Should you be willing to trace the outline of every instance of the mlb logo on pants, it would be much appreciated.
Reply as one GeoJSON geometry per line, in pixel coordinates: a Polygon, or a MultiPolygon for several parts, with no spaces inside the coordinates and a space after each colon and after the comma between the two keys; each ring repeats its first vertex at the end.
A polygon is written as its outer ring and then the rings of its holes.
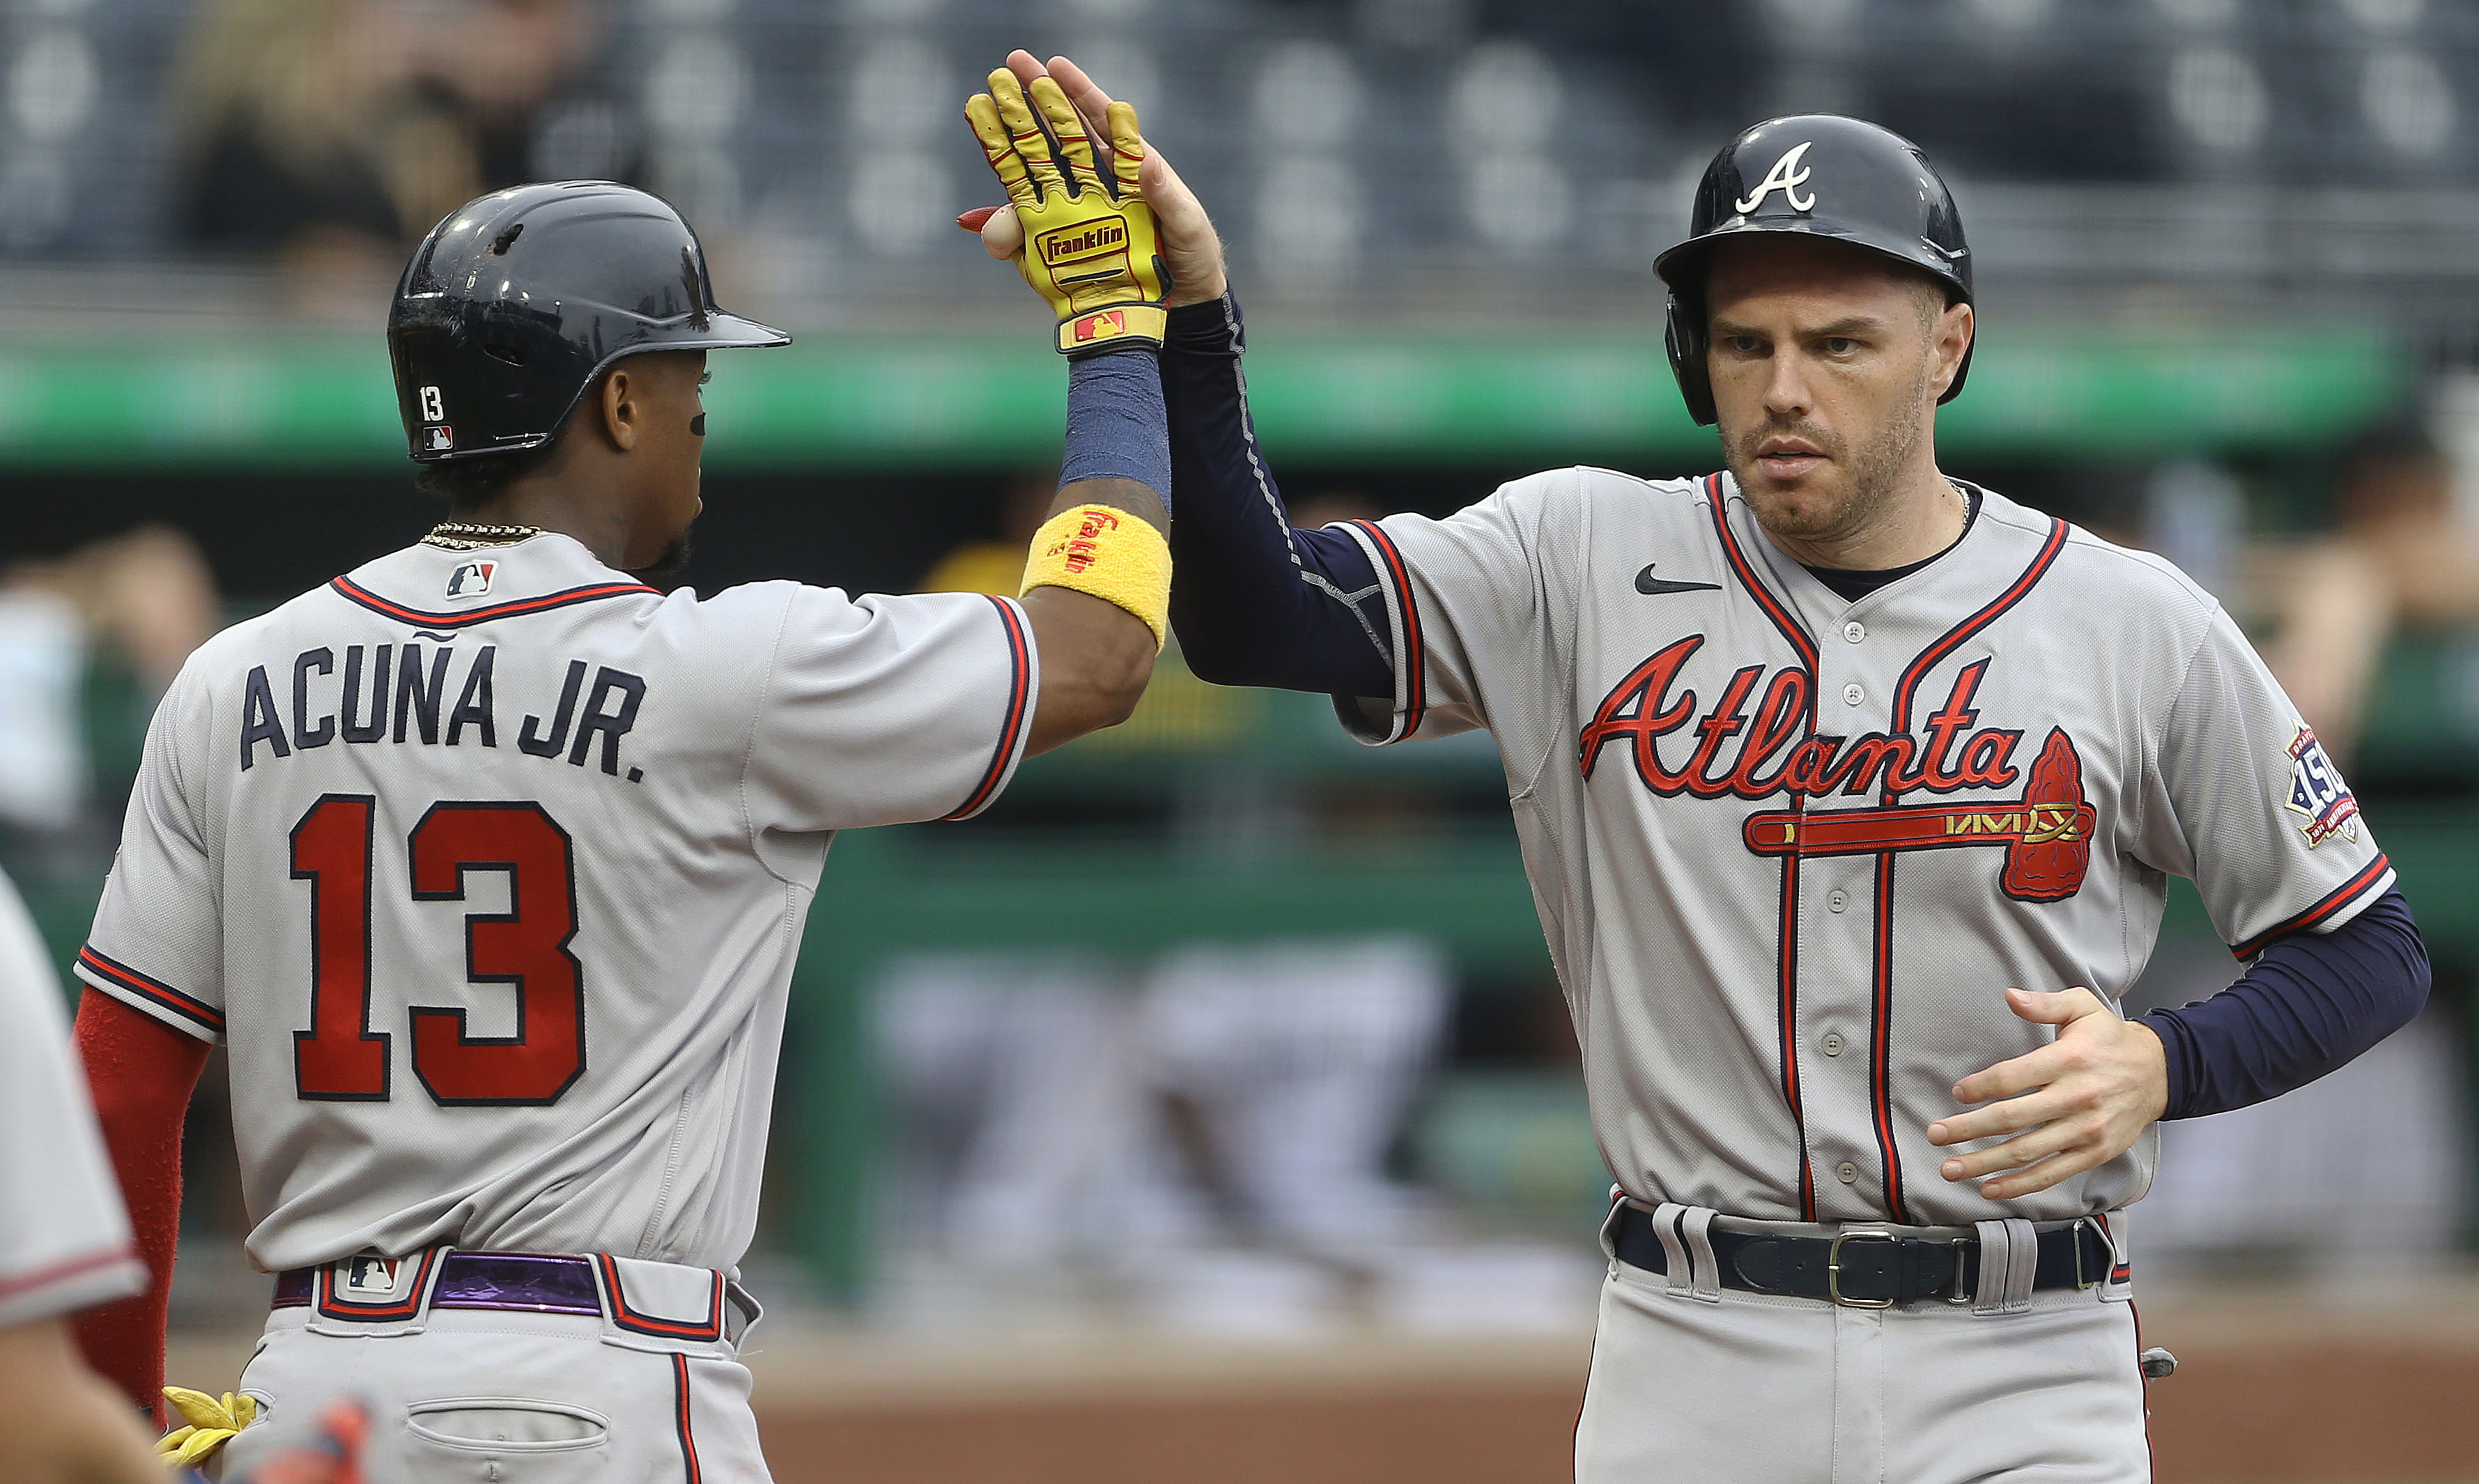
{"type": "Polygon", "coordinates": [[[342,1295],[358,1298],[389,1298],[396,1295],[402,1266],[400,1260],[366,1253],[357,1255],[339,1265],[341,1271],[335,1288],[342,1295]]]}

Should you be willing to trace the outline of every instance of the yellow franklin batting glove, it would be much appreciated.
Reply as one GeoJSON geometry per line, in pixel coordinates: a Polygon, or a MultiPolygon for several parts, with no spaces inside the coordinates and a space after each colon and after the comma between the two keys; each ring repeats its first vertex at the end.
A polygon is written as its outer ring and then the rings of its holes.
{"type": "Polygon", "coordinates": [[[1080,115],[1054,80],[1039,76],[1028,90],[1003,67],[989,73],[990,92],[974,94],[966,106],[966,117],[1017,214],[1026,241],[1016,259],[1021,273],[1060,316],[1058,349],[1072,358],[1138,345],[1159,349],[1167,325],[1163,302],[1173,279],[1161,250],[1155,218],[1138,184],[1144,150],[1133,106],[1115,101],[1109,110],[1112,180],[1107,184],[1097,169],[1094,146],[1080,115]]]}
{"type": "Polygon", "coordinates": [[[229,1440],[255,1420],[256,1400],[248,1395],[226,1393],[219,1400],[211,1394],[168,1385],[162,1390],[166,1399],[187,1424],[174,1429],[157,1443],[157,1453],[174,1469],[195,1468],[211,1458],[229,1440]]]}

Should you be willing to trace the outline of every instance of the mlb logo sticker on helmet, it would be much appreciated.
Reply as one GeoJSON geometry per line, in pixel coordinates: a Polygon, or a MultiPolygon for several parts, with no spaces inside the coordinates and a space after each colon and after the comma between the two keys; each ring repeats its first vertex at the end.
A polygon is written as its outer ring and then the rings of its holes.
{"type": "Polygon", "coordinates": [[[422,429],[423,451],[432,452],[441,452],[452,449],[454,446],[453,428],[444,423],[422,429]]]}

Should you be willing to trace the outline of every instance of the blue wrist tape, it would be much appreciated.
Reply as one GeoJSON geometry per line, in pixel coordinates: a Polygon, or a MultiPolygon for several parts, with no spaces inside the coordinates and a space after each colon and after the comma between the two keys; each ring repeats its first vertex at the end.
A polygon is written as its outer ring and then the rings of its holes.
{"type": "Polygon", "coordinates": [[[1132,348],[1071,361],[1061,487],[1095,478],[1124,478],[1143,483],[1162,499],[1166,511],[1171,504],[1171,471],[1165,407],[1157,356],[1150,348],[1132,348]]]}

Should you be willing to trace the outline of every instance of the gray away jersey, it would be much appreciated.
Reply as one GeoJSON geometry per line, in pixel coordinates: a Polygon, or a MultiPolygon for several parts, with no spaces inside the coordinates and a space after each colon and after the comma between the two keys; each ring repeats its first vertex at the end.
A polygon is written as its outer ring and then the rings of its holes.
{"type": "Polygon", "coordinates": [[[2393,881],[2345,785],[2236,627],[2208,595],[2160,558],[2121,549],[1990,493],[1961,543],[1921,571],[1849,602],[1769,543],[1730,478],[1660,482],[1581,468],[1527,477],[1443,522],[1409,515],[1351,525],[1385,584],[1397,662],[1394,703],[1341,702],[1346,723],[1377,743],[1487,728],[1498,742],[1535,902],[1572,1007],[1602,1156],[1629,1194],[1760,1218],[1955,1225],[2003,1216],[2065,1219],[2131,1203],[2149,1186],[2158,1139],[2048,1191],[2000,1204],[1942,1178],[1926,1125],[1955,1111],[1954,1082],[2052,1038],[2009,1012],[2004,989],[2090,987],[2114,1006],[2149,959],[2171,875],[2194,880],[2217,930],[2242,959],[2278,934],[2338,927],[2393,881]]]}
{"type": "Polygon", "coordinates": [[[13,884],[0,876],[0,1188],[11,1192],[0,1208],[0,1331],[135,1292],[144,1285],[145,1268],[135,1253],[125,1210],[98,1131],[85,1077],[74,1064],[59,979],[48,954],[13,884]]]}
{"type": "Polygon", "coordinates": [[[117,860],[78,971],[89,984],[188,1032],[229,1045],[235,1126],[256,1265],[273,1270],[447,1241],[467,1247],[591,1252],[729,1268],[751,1240],[788,980],[831,832],[845,828],[971,815],[996,796],[1022,754],[1037,681],[1029,627],[1015,602],[974,594],[859,598],[782,581],[667,597],[601,565],[570,537],[545,535],[476,551],[408,547],[215,638],[191,658],[156,714],[117,860]]]}

